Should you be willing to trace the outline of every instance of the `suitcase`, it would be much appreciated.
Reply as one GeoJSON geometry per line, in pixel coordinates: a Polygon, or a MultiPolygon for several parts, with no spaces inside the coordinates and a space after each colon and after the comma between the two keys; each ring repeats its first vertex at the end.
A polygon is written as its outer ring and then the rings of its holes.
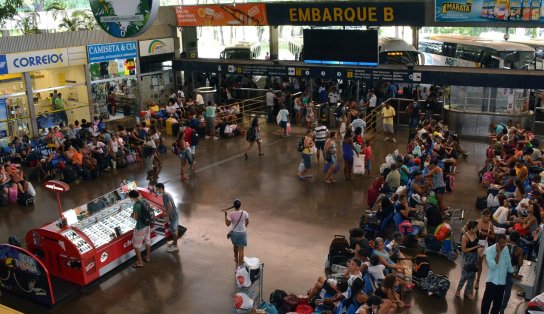
{"type": "Polygon", "coordinates": [[[170,135],[174,135],[173,132],[173,125],[175,122],[175,120],[171,118],[170,118],[166,120],[166,124],[165,126],[166,130],[166,134],[170,135]]]}
{"type": "Polygon", "coordinates": [[[17,203],[18,191],[17,187],[15,186],[10,186],[8,190],[8,199],[9,203],[17,203]]]}
{"type": "Polygon", "coordinates": [[[65,166],[64,170],[62,170],[62,173],[63,177],[62,181],[68,184],[70,184],[77,180],[78,177],[77,172],[75,168],[71,166],[65,166]]]}
{"type": "Polygon", "coordinates": [[[430,270],[427,276],[421,280],[421,288],[427,291],[428,293],[436,295],[440,297],[444,297],[449,289],[450,285],[450,282],[447,276],[441,275],[436,274],[431,271],[430,270]]]}

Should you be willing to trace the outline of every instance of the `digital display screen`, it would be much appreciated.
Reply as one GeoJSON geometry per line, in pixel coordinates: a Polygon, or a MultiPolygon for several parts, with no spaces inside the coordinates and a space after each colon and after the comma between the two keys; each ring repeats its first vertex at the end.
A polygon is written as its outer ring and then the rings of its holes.
{"type": "Polygon", "coordinates": [[[311,29],[304,29],[303,32],[304,49],[303,54],[304,58],[304,62],[309,63],[340,65],[367,66],[378,66],[378,30],[333,30],[311,29]]]}

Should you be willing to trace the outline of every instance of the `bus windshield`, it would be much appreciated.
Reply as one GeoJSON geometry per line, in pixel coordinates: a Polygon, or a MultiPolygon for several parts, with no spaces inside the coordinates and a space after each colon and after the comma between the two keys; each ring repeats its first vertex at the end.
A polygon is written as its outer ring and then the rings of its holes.
{"type": "Polygon", "coordinates": [[[517,51],[519,52],[511,51],[504,51],[500,52],[500,56],[504,61],[504,66],[513,69],[534,69],[535,56],[535,52],[529,51],[517,51]]]}
{"type": "Polygon", "coordinates": [[[419,53],[415,51],[389,51],[385,52],[381,52],[379,56],[379,64],[388,64],[403,65],[410,64],[419,65],[419,53]]]}

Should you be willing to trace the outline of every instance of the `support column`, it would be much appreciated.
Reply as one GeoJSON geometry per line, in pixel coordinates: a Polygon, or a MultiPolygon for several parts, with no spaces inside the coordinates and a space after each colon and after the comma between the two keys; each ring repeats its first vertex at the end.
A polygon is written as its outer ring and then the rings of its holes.
{"type": "MultiPolygon", "coordinates": [[[[39,132],[37,123],[37,119],[33,98],[33,92],[30,74],[29,72],[25,72],[23,75],[25,84],[28,107],[30,115],[30,121],[32,129],[32,133],[30,137],[37,137],[39,136],[39,132]]],[[[11,133],[16,134],[16,131],[11,133]]],[[[8,129],[9,127],[9,122],[8,124],[8,129]]]]}
{"type": "Polygon", "coordinates": [[[269,26],[269,38],[270,56],[270,60],[278,60],[279,58],[279,48],[278,41],[279,35],[278,30],[278,26],[269,26]]]}
{"type": "Polygon", "coordinates": [[[419,39],[419,28],[417,27],[411,27],[412,31],[412,45],[417,49],[418,49],[419,39]]]}
{"type": "Polygon", "coordinates": [[[92,93],[92,89],[91,84],[92,84],[90,72],[90,66],[88,63],[84,65],[85,79],[86,83],[87,93],[89,108],[89,116],[90,120],[88,121],[92,121],[92,107],[94,106],[93,102],[92,93]]]}
{"type": "Polygon", "coordinates": [[[183,27],[181,34],[181,41],[182,41],[181,45],[182,51],[186,53],[188,58],[198,58],[198,48],[197,27],[183,27]]]}

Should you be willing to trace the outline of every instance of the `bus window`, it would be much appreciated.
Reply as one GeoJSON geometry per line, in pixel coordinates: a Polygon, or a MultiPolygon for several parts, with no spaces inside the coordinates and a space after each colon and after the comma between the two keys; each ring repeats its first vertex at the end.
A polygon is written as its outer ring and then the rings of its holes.
{"type": "Polygon", "coordinates": [[[453,58],[455,55],[456,48],[456,44],[450,43],[444,43],[442,46],[442,55],[453,58]]]}

